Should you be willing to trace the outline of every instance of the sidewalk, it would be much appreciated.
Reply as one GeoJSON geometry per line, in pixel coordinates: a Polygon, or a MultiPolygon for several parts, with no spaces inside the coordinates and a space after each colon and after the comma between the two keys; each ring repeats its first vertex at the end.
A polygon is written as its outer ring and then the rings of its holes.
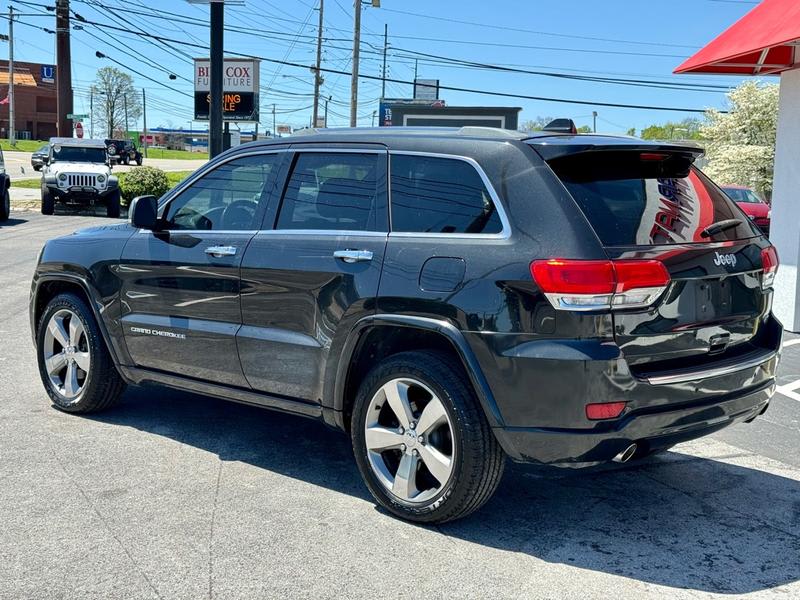
{"type": "Polygon", "coordinates": [[[41,192],[39,189],[17,188],[12,186],[10,189],[11,210],[37,209],[40,207],[41,199],[41,192]]]}

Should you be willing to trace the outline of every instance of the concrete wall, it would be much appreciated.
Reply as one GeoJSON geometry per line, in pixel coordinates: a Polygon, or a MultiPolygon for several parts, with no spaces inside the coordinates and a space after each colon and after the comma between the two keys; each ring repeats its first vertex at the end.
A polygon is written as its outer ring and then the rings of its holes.
{"type": "Polygon", "coordinates": [[[779,252],[780,266],[775,286],[774,312],[787,330],[800,333],[800,292],[797,268],[800,264],[800,68],[784,72],[781,76],[780,107],[777,136],[770,238],[779,252]]]}

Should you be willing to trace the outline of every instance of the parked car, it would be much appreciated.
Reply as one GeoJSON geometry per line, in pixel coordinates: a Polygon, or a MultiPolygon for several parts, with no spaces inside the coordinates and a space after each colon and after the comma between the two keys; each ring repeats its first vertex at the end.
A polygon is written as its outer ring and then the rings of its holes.
{"type": "Polygon", "coordinates": [[[115,162],[127,165],[134,161],[140,167],[143,161],[142,155],[138,150],[133,142],[127,139],[123,140],[106,139],[105,142],[107,146],[109,155],[115,162]]]}
{"type": "Polygon", "coordinates": [[[36,171],[40,171],[43,167],[46,159],[49,153],[49,144],[45,144],[31,154],[31,164],[32,168],[36,171]]]}
{"type": "Polygon", "coordinates": [[[8,220],[10,213],[10,177],[6,172],[3,152],[0,148],[0,222],[8,220]]]}
{"type": "Polygon", "coordinates": [[[771,207],[753,190],[745,186],[738,186],[728,185],[721,188],[765,234],[769,235],[771,219],[771,207]]]}
{"type": "Polygon", "coordinates": [[[77,206],[93,206],[98,203],[105,204],[107,216],[117,218],[120,213],[120,192],[117,178],[113,176],[106,146],[103,140],[70,138],[51,138],[49,145],[49,152],[43,171],[41,193],[41,213],[47,215],[53,215],[56,202],[64,205],[77,206]]]}
{"type": "Polygon", "coordinates": [[[139,196],[132,204],[130,223],[92,228],[46,243],[33,277],[30,315],[42,381],[54,406],[69,413],[90,413],[114,405],[128,383],[163,385],[314,418],[349,434],[360,473],[377,502],[395,515],[417,522],[441,522],[463,517],[483,505],[496,490],[507,459],[572,467],[638,459],[764,413],[773,395],[782,327],[770,312],[777,261],[775,249],[718,187],[692,165],[699,148],[610,136],[513,132],[467,126],[459,129],[334,130],[242,145],[220,155],[160,199],[139,196]]]}

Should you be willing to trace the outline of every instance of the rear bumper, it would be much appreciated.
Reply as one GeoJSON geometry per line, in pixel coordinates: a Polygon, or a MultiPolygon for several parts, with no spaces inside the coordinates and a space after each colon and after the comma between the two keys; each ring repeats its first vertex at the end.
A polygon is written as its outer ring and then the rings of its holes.
{"type": "Polygon", "coordinates": [[[751,419],[764,411],[775,390],[775,380],[783,327],[770,315],[759,324],[757,336],[750,342],[731,351],[729,359],[699,360],[681,369],[646,372],[632,369],[618,345],[608,340],[545,340],[531,336],[467,333],[466,337],[480,363],[501,417],[495,428],[496,436],[506,452],[515,460],[569,466],[581,466],[610,460],[632,443],[655,449],[706,435],[731,424],[751,419]],[[587,403],[626,402],[624,412],[615,420],[588,421],[585,412],[587,403]]]}
{"type": "Polygon", "coordinates": [[[584,430],[523,428],[517,427],[495,428],[495,434],[505,451],[515,460],[573,467],[581,467],[609,461],[633,443],[646,450],[655,450],[707,435],[735,423],[751,420],[765,411],[776,388],[773,381],[756,388],[730,395],[725,399],[716,398],[686,406],[672,406],[650,411],[633,412],[613,424],[612,428],[604,431],[584,430]]]}

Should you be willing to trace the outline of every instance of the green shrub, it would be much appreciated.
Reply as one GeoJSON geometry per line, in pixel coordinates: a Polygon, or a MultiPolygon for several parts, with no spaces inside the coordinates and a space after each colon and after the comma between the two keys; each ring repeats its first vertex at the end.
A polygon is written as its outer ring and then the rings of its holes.
{"type": "Polygon", "coordinates": [[[140,167],[119,175],[119,183],[122,199],[122,204],[126,206],[137,196],[152,195],[158,198],[164,194],[172,187],[166,173],[159,169],[151,167],[140,167]]]}

